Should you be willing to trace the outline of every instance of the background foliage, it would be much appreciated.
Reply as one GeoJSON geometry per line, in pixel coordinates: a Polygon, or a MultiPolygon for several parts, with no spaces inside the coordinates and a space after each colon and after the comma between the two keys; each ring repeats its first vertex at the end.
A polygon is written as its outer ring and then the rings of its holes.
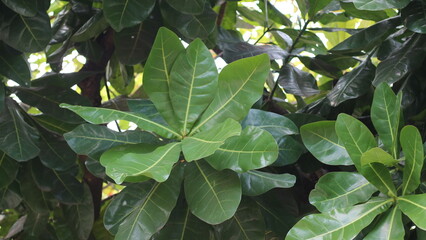
{"type": "Polygon", "coordinates": [[[115,239],[125,239],[135,236],[145,239],[284,239],[337,238],[376,239],[425,239],[426,179],[424,168],[426,61],[426,2],[422,0],[297,0],[293,1],[141,0],[0,0],[0,238],[27,239],[115,239]],[[240,81],[252,69],[254,58],[263,67],[255,76],[258,83],[235,101],[237,114],[225,113],[196,132],[197,120],[208,106],[223,103],[213,98],[226,78],[237,88],[244,88],[240,81]],[[110,162],[125,153],[146,154],[155,161],[164,149],[172,150],[183,149],[183,154],[176,150],[168,166],[154,173],[125,175],[110,162]],[[211,75],[200,77],[201,87],[211,84],[194,109],[192,119],[171,110],[182,109],[180,92],[179,86],[188,79],[187,70],[204,64],[193,53],[204,51],[205,64],[202,71],[211,75]],[[161,85],[156,80],[169,77],[176,82],[171,109],[162,105],[161,85]],[[164,60],[172,65],[169,55],[155,59],[160,53],[174,50],[186,53],[166,75],[153,71],[164,60]],[[238,156],[227,153],[244,148],[240,141],[253,142],[248,156],[254,159],[268,159],[262,164],[247,164],[238,156]],[[191,147],[202,143],[191,137],[195,132],[201,139],[219,141],[218,146],[209,145],[209,152],[202,155],[192,155],[191,147]],[[212,205],[196,193],[216,197],[219,203],[233,200],[221,212],[203,208],[212,205]],[[146,125],[145,119],[169,126],[176,134],[146,125]],[[199,186],[203,176],[212,191],[199,186]],[[352,141],[347,133],[356,133],[361,141],[352,141]],[[229,135],[219,138],[213,134],[218,129],[229,135]],[[160,46],[158,35],[171,40],[160,46]],[[359,151],[352,147],[361,142],[359,151]]]}

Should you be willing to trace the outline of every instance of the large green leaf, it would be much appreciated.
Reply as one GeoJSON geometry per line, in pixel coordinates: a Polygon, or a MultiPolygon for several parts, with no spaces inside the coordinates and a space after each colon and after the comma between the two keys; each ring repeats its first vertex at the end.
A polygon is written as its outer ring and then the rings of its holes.
{"type": "Polygon", "coordinates": [[[16,53],[12,50],[4,46],[0,45],[0,74],[14,81],[20,85],[28,87],[30,84],[31,74],[28,63],[25,59],[20,53],[16,53]]]}
{"type": "Polygon", "coordinates": [[[204,9],[206,1],[207,0],[166,0],[167,3],[175,9],[180,12],[187,14],[192,14],[197,15],[202,13],[204,9]]]}
{"type": "Polygon", "coordinates": [[[292,164],[296,162],[302,154],[306,152],[306,149],[302,143],[301,143],[292,136],[285,136],[277,140],[278,148],[279,151],[278,158],[273,164],[275,166],[283,166],[292,164]]]}
{"type": "Polygon", "coordinates": [[[340,6],[345,10],[345,14],[347,14],[353,17],[359,18],[362,19],[376,21],[380,21],[385,19],[389,17],[388,13],[390,12],[385,11],[375,11],[361,10],[356,8],[353,2],[340,1],[340,6]]]}
{"type": "Polygon", "coordinates": [[[308,150],[320,161],[326,164],[331,165],[352,165],[353,163],[348,153],[343,145],[343,141],[339,139],[335,129],[335,121],[320,121],[318,122],[310,123],[302,126],[300,130],[303,142],[308,150]]]}
{"type": "Polygon", "coordinates": [[[52,34],[49,16],[48,16],[46,12],[38,12],[35,16],[31,17],[27,17],[7,11],[5,15],[4,19],[7,19],[3,26],[5,26],[0,34],[2,38],[2,40],[12,47],[20,51],[25,52],[37,52],[43,50],[47,45],[51,39],[52,34]]]}
{"type": "Polygon", "coordinates": [[[372,63],[369,58],[366,60],[356,68],[340,78],[337,84],[333,88],[327,95],[328,100],[329,99],[332,106],[336,106],[345,101],[351,99],[357,98],[367,93],[373,80],[375,75],[376,67],[372,63]]]}
{"type": "Polygon", "coordinates": [[[173,166],[178,160],[181,149],[181,143],[170,143],[164,146],[156,147],[154,145],[144,144],[135,144],[118,146],[111,149],[102,154],[100,162],[106,168],[106,172],[116,183],[120,184],[129,176],[146,176],[154,179],[159,182],[163,182],[168,179],[173,166]]]}
{"type": "Polygon", "coordinates": [[[173,108],[178,122],[182,136],[186,136],[190,131],[193,125],[198,118],[204,111],[213,99],[217,88],[218,80],[218,74],[216,66],[211,54],[205,45],[200,39],[196,39],[195,41],[191,42],[185,52],[180,54],[175,62],[170,75],[170,88],[169,93],[173,108]]]}
{"type": "Polygon", "coordinates": [[[171,31],[163,27],[158,32],[151,51],[144,68],[143,81],[144,90],[148,95],[150,99],[164,118],[172,127],[179,128],[173,109],[169,94],[169,88],[171,80],[170,77],[172,66],[180,53],[184,51],[184,48],[179,38],[171,31]]]}
{"type": "Polygon", "coordinates": [[[384,165],[390,167],[395,165],[399,162],[393,157],[382,149],[378,147],[375,147],[363,153],[361,157],[361,164],[362,166],[367,165],[374,162],[383,164],[384,165]]]}
{"type": "Polygon", "coordinates": [[[332,172],[321,177],[315,187],[316,188],[310,192],[309,199],[310,203],[316,207],[320,212],[327,212],[336,209],[340,209],[347,208],[359,203],[366,202],[377,190],[374,186],[365,179],[361,174],[348,172],[332,172]]]}
{"type": "Polygon", "coordinates": [[[97,36],[105,30],[109,25],[106,20],[102,11],[100,11],[96,13],[79,28],[72,36],[70,40],[74,42],[83,42],[97,36]]]}
{"type": "Polygon", "coordinates": [[[1,152],[0,153],[0,189],[6,188],[6,187],[14,181],[16,176],[18,172],[19,166],[14,160],[8,157],[5,153],[1,152]]]}
{"type": "Polygon", "coordinates": [[[187,137],[182,140],[182,151],[185,157],[185,161],[191,161],[200,159],[211,155],[222,145],[223,145],[228,138],[237,135],[241,134],[241,127],[239,123],[232,119],[229,119],[209,130],[200,132],[193,135],[194,136],[187,137]]]}
{"type": "Polygon", "coordinates": [[[368,10],[372,11],[383,10],[391,8],[404,8],[411,1],[409,0],[354,0],[355,7],[362,10],[368,10]]]}
{"type": "Polygon", "coordinates": [[[401,12],[401,16],[403,19],[404,25],[410,30],[414,32],[421,33],[423,34],[426,33],[426,16],[424,15],[423,8],[423,3],[420,1],[412,1],[409,5],[408,7],[404,8],[401,12]]]}
{"type": "Polygon", "coordinates": [[[239,174],[243,194],[249,196],[255,196],[260,195],[274,188],[289,188],[293,186],[296,181],[296,177],[290,174],[285,173],[283,174],[276,174],[264,172],[253,170],[247,172],[239,174]]]}
{"type": "Polygon", "coordinates": [[[260,209],[258,205],[254,201],[249,198],[243,198],[238,209],[235,214],[232,218],[214,227],[218,234],[220,239],[250,240],[265,240],[265,223],[260,209]]]}
{"type": "Polygon", "coordinates": [[[400,25],[400,18],[396,17],[397,18],[390,18],[377,23],[374,25],[365,29],[364,29],[348,38],[334,47],[330,51],[332,52],[346,54],[359,54],[362,50],[369,51],[386,39],[392,32],[396,31],[396,26],[400,25]]]}
{"type": "Polygon", "coordinates": [[[232,217],[236,211],[241,199],[241,188],[240,181],[236,173],[229,170],[217,171],[204,161],[195,161],[186,166],[185,173],[185,179],[184,183],[185,195],[189,208],[194,215],[206,222],[210,224],[218,224],[232,217]]]}
{"type": "Polygon", "coordinates": [[[410,218],[416,225],[418,227],[423,230],[426,230],[426,220],[425,222],[424,217],[426,214],[426,194],[420,194],[416,195],[410,195],[399,197],[398,198],[398,205],[402,212],[410,218]]]}
{"type": "Polygon", "coordinates": [[[177,239],[184,240],[182,239],[195,240],[210,240],[214,239],[213,228],[209,225],[193,215],[187,205],[185,201],[181,200],[173,210],[168,221],[164,227],[151,238],[151,240],[164,240],[177,239]]]}
{"type": "Polygon", "coordinates": [[[262,168],[271,164],[278,158],[278,147],[272,135],[268,132],[257,127],[248,126],[242,131],[240,136],[235,136],[227,139],[223,145],[219,147],[214,154],[206,158],[206,161],[217,170],[230,169],[239,172],[245,172],[254,169],[262,168]]]}
{"type": "Polygon", "coordinates": [[[327,6],[333,0],[324,0],[320,1],[316,0],[309,0],[309,9],[308,13],[309,19],[314,19],[315,14],[327,6]]]}
{"type": "Polygon", "coordinates": [[[178,11],[166,4],[165,0],[161,6],[161,11],[163,18],[167,24],[175,28],[185,37],[191,39],[199,38],[204,39],[208,38],[211,33],[213,32],[216,26],[216,19],[217,15],[215,11],[214,12],[210,5],[206,0],[202,13],[197,15],[191,14],[185,14],[179,11],[178,11]]]}
{"type": "Polygon", "coordinates": [[[89,124],[82,124],[73,130],[65,134],[64,137],[68,144],[76,153],[90,156],[96,159],[99,159],[102,153],[115,146],[126,144],[146,143],[157,144],[161,143],[156,136],[148,132],[136,131],[116,132],[104,126],[101,126],[89,124]]]}
{"type": "Polygon", "coordinates": [[[423,50],[426,45],[426,37],[422,34],[415,34],[399,48],[394,50],[388,58],[387,58],[378,65],[376,75],[372,85],[378,86],[381,82],[392,84],[404,78],[405,75],[421,67],[421,64],[426,55],[426,51],[423,50]]]}
{"type": "Polygon", "coordinates": [[[22,194],[22,198],[26,204],[29,209],[34,212],[47,212],[49,208],[48,207],[48,198],[46,193],[40,190],[36,184],[32,174],[30,165],[25,165],[25,167],[20,171],[19,178],[20,193],[22,194]]]}
{"type": "Polygon", "coordinates": [[[321,239],[353,239],[360,231],[371,223],[377,215],[387,210],[391,206],[393,199],[383,199],[377,198],[366,203],[345,209],[334,209],[328,213],[318,214],[312,214],[305,217],[296,224],[289,232],[285,240],[297,240],[302,239],[306,240],[321,239]]]}
{"type": "Polygon", "coordinates": [[[212,102],[206,110],[201,116],[192,131],[194,133],[201,129],[210,128],[219,123],[229,118],[239,121],[243,119],[247,114],[252,105],[261,97],[264,84],[269,72],[269,57],[265,54],[243,59],[233,62],[226,66],[221,72],[219,76],[219,85],[215,97],[212,102]],[[235,75],[236,71],[240,74],[235,75]]]}
{"type": "Polygon", "coordinates": [[[48,130],[52,132],[57,133],[61,135],[70,131],[74,129],[77,125],[64,122],[46,115],[42,114],[38,115],[31,115],[32,119],[36,121],[39,125],[48,130]]]}
{"type": "Polygon", "coordinates": [[[394,158],[398,158],[398,135],[400,123],[401,107],[402,94],[399,94],[397,98],[392,90],[386,83],[382,83],[375,90],[373,102],[371,108],[371,119],[376,129],[383,144],[388,151],[392,154],[394,158]]]}
{"type": "Polygon", "coordinates": [[[11,9],[17,13],[23,16],[30,17],[32,17],[36,15],[38,10],[39,10],[37,6],[40,1],[34,0],[2,0],[3,4],[4,4],[11,9]]]}
{"type": "Polygon", "coordinates": [[[403,240],[405,233],[404,225],[402,221],[402,215],[401,211],[398,207],[394,206],[391,210],[389,210],[382,216],[380,220],[364,239],[367,240],[403,240]]]}
{"type": "Polygon", "coordinates": [[[183,173],[183,167],[177,166],[172,170],[172,175],[167,181],[160,183],[151,180],[143,183],[132,184],[128,186],[116,196],[108,207],[105,213],[104,220],[105,227],[112,233],[116,235],[114,239],[119,240],[137,239],[146,240],[150,239],[152,235],[160,230],[166,223],[172,210],[175,206],[180,192],[183,173]]]}
{"type": "Polygon", "coordinates": [[[134,0],[105,0],[103,4],[103,11],[107,22],[111,24],[112,28],[118,32],[119,32],[124,28],[131,27],[140,23],[147,18],[153,9],[155,5],[155,0],[146,0],[142,1],[134,0]]]}
{"type": "Polygon", "coordinates": [[[420,183],[421,172],[424,162],[424,150],[421,136],[417,128],[413,126],[406,126],[402,129],[400,138],[402,147],[405,157],[405,164],[403,173],[402,196],[410,193],[417,189],[420,183]]]}
{"type": "Polygon", "coordinates": [[[25,122],[20,108],[14,101],[10,99],[6,99],[6,107],[0,115],[0,129],[2,129],[0,132],[0,149],[9,156],[14,159],[18,161],[27,161],[35,157],[39,154],[40,150],[37,146],[35,142],[38,136],[37,130],[25,122]]]}
{"type": "Polygon", "coordinates": [[[83,122],[81,118],[75,114],[66,109],[60,108],[59,105],[61,103],[66,103],[76,105],[82,105],[86,106],[90,105],[89,100],[74,91],[70,89],[66,89],[53,86],[46,87],[39,87],[33,88],[15,87],[16,94],[20,99],[21,101],[37,108],[44,113],[51,116],[66,122],[75,123],[79,123],[83,122]]]}
{"type": "Polygon", "coordinates": [[[298,134],[298,129],[296,125],[289,119],[284,116],[271,112],[264,111],[256,109],[250,109],[248,114],[241,124],[243,127],[250,126],[256,126],[262,129],[267,131],[273,135],[277,139],[282,137],[288,135],[298,134]]]}
{"type": "Polygon", "coordinates": [[[396,197],[397,195],[397,191],[394,184],[393,183],[392,178],[390,174],[389,169],[382,164],[375,162],[371,162],[373,163],[368,163],[368,164],[361,167],[360,173],[371,183],[376,187],[383,193],[391,197],[396,197]]]}
{"type": "Polygon", "coordinates": [[[100,108],[92,107],[74,106],[67,104],[61,104],[60,106],[71,110],[79,115],[84,119],[89,122],[93,124],[99,124],[108,123],[112,121],[119,120],[124,120],[129,121],[135,123],[139,127],[144,130],[154,132],[159,135],[168,138],[180,138],[179,134],[170,128],[157,123],[146,117],[143,114],[127,112],[117,111],[119,110],[100,108]]]}
{"type": "Polygon", "coordinates": [[[280,70],[280,74],[277,80],[282,88],[283,87],[286,92],[292,94],[299,96],[303,96],[308,97],[319,93],[319,92],[315,78],[309,73],[301,70],[289,64],[283,66],[280,70]]]}
{"type": "Polygon", "coordinates": [[[343,145],[346,149],[353,162],[359,171],[361,168],[361,158],[362,154],[372,148],[377,147],[377,144],[372,134],[369,130],[363,123],[356,119],[346,114],[339,114],[335,125],[336,133],[343,145]]]}

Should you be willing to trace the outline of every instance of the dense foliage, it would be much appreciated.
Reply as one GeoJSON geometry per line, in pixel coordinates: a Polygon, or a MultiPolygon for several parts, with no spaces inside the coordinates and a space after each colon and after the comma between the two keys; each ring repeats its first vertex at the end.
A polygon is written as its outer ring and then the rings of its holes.
{"type": "Polygon", "coordinates": [[[304,0],[289,1],[159,0],[0,0],[0,238],[11,239],[254,239],[426,239],[426,179],[424,147],[426,112],[426,4],[424,0],[304,0]]]}

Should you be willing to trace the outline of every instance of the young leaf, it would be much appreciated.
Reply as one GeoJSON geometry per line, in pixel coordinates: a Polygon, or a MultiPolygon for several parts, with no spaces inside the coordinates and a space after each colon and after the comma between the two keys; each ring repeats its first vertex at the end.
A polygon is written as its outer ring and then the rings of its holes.
{"type": "Polygon", "coordinates": [[[178,129],[179,127],[174,114],[172,105],[169,94],[169,88],[171,80],[170,75],[172,67],[179,54],[185,50],[178,36],[166,28],[162,27],[158,32],[151,51],[144,68],[143,81],[143,86],[150,99],[167,122],[174,128],[178,129]]]}
{"type": "Polygon", "coordinates": [[[397,196],[397,192],[394,184],[393,183],[392,178],[387,167],[380,163],[374,162],[370,163],[367,163],[367,165],[362,166],[360,172],[363,176],[383,193],[391,197],[395,197],[397,196]]]}
{"type": "Polygon", "coordinates": [[[154,179],[159,182],[163,182],[168,179],[173,166],[178,160],[181,149],[181,143],[174,143],[170,143],[164,146],[156,147],[152,145],[144,144],[121,145],[113,148],[105,152],[101,157],[100,162],[106,169],[107,175],[109,175],[116,183],[121,184],[127,176],[146,176],[154,179]]]}
{"type": "Polygon", "coordinates": [[[373,229],[373,230],[368,233],[368,235],[363,239],[368,240],[403,240],[405,233],[404,225],[402,219],[402,215],[401,211],[398,207],[394,206],[391,210],[388,210],[373,229]]]}
{"type": "Polygon", "coordinates": [[[343,144],[348,152],[348,153],[358,170],[362,169],[361,168],[361,158],[362,154],[372,148],[376,147],[377,145],[373,135],[369,130],[363,123],[356,119],[346,114],[339,114],[335,126],[336,132],[339,139],[343,144]]]}
{"type": "Polygon", "coordinates": [[[300,130],[303,142],[308,150],[320,161],[326,164],[331,165],[352,165],[353,163],[348,153],[343,145],[343,141],[338,138],[335,128],[335,121],[320,121],[318,122],[310,123],[302,126],[300,130]]]}
{"type": "Polygon", "coordinates": [[[384,164],[382,165],[389,166],[387,167],[393,166],[398,163],[398,161],[394,159],[391,155],[380,148],[376,147],[375,147],[363,153],[361,157],[361,164],[362,166],[367,165],[374,162],[384,164]]]}
{"type": "Polygon", "coordinates": [[[268,132],[257,127],[251,127],[249,126],[242,131],[240,136],[235,136],[227,139],[223,145],[219,147],[214,154],[206,158],[206,161],[217,170],[222,170],[227,168],[239,172],[245,172],[254,169],[258,169],[272,164],[278,158],[278,147],[273,137],[268,132]]]}
{"type": "Polygon", "coordinates": [[[375,90],[373,102],[371,108],[371,118],[374,125],[386,149],[390,151],[394,158],[398,158],[398,135],[400,122],[401,108],[401,102],[402,96],[400,93],[397,98],[392,90],[386,83],[382,83],[375,90]]]}
{"type": "Polygon", "coordinates": [[[185,179],[184,183],[185,195],[189,208],[194,215],[206,222],[210,224],[218,224],[232,217],[236,211],[241,199],[241,186],[237,174],[229,170],[217,171],[204,161],[195,161],[186,166],[185,173],[185,179]]]}
{"type": "Polygon", "coordinates": [[[228,119],[222,123],[217,125],[213,128],[209,130],[200,132],[193,135],[194,136],[187,137],[182,140],[182,151],[185,157],[185,161],[191,161],[200,159],[212,155],[220,146],[224,144],[226,140],[230,137],[238,135],[241,133],[241,127],[239,123],[232,119],[228,119]]]}
{"type": "Polygon", "coordinates": [[[403,174],[402,194],[403,196],[412,192],[417,189],[420,183],[421,172],[424,162],[424,150],[421,136],[417,128],[413,126],[406,126],[402,129],[400,138],[401,144],[405,157],[405,164],[403,174]]]}
{"type": "Polygon", "coordinates": [[[424,218],[426,215],[426,194],[420,194],[418,195],[410,195],[399,197],[398,198],[398,205],[402,212],[410,218],[416,225],[418,227],[423,230],[426,230],[426,220],[425,222],[424,218]]]}
{"type": "Polygon", "coordinates": [[[136,25],[140,23],[147,18],[153,9],[155,5],[155,0],[146,0],[142,1],[134,0],[105,0],[103,6],[103,10],[105,17],[107,21],[115,31],[120,32],[124,28],[130,27],[136,25]]]}
{"type": "Polygon", "coordinates": [[[78,114],[84,119],[89,122],[93,124],[99,124],[108,123],[115,120],[124,120],[129,121],[134,123],[143,130],[150,131],[154,132],[159,135],[166,138],[180,138],[179,134],[170,128],[162,125],[153,121],[142,114],[136,113],[117,111],[119,110],[92,107],[74,106],[67,104],[61,104],[60,106],[68,109],[78,114]]]}
{"type": "Polygon", "coordinates": [[[240,179],[242,187],[243,194],[249,196],[255,196],[260,195],[274,188],[289,188],[293,186],[296,181],[296,177],[292,175],[288,174],[276,174],[264,172],[253,170],[247,172],[239,174],[240,179]]]}
{"type": "Polygon", "coordinates": [[[216,226],[217,231],[220,239],[249,239],[258,240],[265,239],[265,223],[262,214],[258,205],[254,201],[249,198],[243,198],[239,207],[234,216],[230,219],[216,226]]]}
{"type": "Polygon", "coordinates": [[[218,74],[216,66],[211,54],[205,45],[199,38],[191,42],[185,52],[180,54],[173,65],[170,75],[170,88],[169,93],[173,108],[183,136],[186,136],[190,131],[193,125],[198,118],[204,111],[213,99],[217,88],[218,80],[218,74]]]}
{"type": "Polygon", "coordinates": [[[138,239],[149,240],[153,234],[159,231],[166,223],[172,210],[175,206],[180,192],[183,173],[183,167],[177,166],[172,170],[172,175],[167,181],[160,183],[151,180],[146,182],[129,185],[121,192],[116,196],[106,210],[104,218],[104,223],[107,230],[116,235],[114,239],[119,240],[138,239]]]}
{"type": "Polygon", "coordinates": [[[320,212],[326,212],[335,209],[340,209],[347,208],[362,202],[366,202],[377,189],[360,174],[347,172],[333,172],[327,174],[320,178],[318,182],[315,186],[315,189],[310,192],[309,199],[310,203],[316,207],[320,212]]]}
{"type": "Polygon", "coordinates": [[[229,118],[239,121],[244,118],[253,104],[261,97],[264,83],[269,72],[269,57],[265,54],[243,59],[233,62],[225,67],[221,72],[219,76],[219,86],[215,96],[212,102],[197,122],[191,132],[194,133],[201,129],[207,129],[229,118]],[[235,75],[236,71],[240,74],[235,75]]]}
{"type": "Polygon", "coordinates": [[[393,199],[383,199],[377,198],[366,203],[345,209],[334,209],[328,213],[308,215],[298,222],[289,232],[285,240],[297,240],[302,239],[306,240],[321,239],[353,239],[360,231],[371,223],[377,215],[387,210],[392,204],[393,199]],[[309,232],[305,230],[309,228],[309,232]]]}

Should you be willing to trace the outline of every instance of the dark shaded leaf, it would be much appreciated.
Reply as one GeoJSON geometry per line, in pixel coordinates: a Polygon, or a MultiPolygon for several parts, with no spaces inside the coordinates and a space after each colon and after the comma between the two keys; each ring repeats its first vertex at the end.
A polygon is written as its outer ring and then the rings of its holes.
{"type": "Polygon", "coordinates": [[[14,50],[0,43],[0,74],[14,81],[20,85],[23,86],[29,87],[31,83],[30,81],[31,77],[30,68],[29,70],[29,65],[26,60],[21,53],[17,52],[14,50]]]}
{"type": "Polygon", "coordinates": [[[19,186],[16,182],[11,184],[8,188],[4,188],[0,189],[0,208],[3,209],[11,209],[15,208],[21,203],[22,199],[22,197],[20,193],[20,188],[19,186]]]}
{"type": "Polygon", "coordinates": [[[277,80],[282,88],[283,87],[286,92],[292,94],[299,96],[311,96],[319,93],[315,78],[309,73],[303,71],[289,64],[287,64],[281,68],[279,76],[277,80]]]}
{"type": "Polygon", "coordinates": [[[166,0],[167,3],[171,6],[178,11],[186,14],[190,14],[197,15],[202,14],[205,6],[206,0],[166,0]]]}
{"type": "Polygon", "coordinates": [[[292,136],[284,136],[284,137],[277,139],[278,149],[279,150],[278,159],[271,165],[276,166],[284,166],[292,164],[296,162],[302,154],[306,152],[306,150],[304,146],[292,136]]]}
{"type": "Polygon", "coordinates": [[[342,75],[342,71],[355,66],[358,62],[357,60],[351,57],[335,54],[331,54],[327,55],[318,55],[313,58],[308,57],[304,56],[298,56],[301,62],[309,69],[322,75],[333,78],[338,78],[342,75]]]}
{"type": "Polygon", "coordinates": [[[309,8],[308,13],[309,19],[314,19],[315,15],[321,10],[326,7],[326,6],[332,2],[332,0],[323,0],[319,1],[315,0],[309,0],[309,8]]]}
{"type": "Polygon", "coordinates": [[[0,153],[0,189],[7,188],[7,186],[13,182],[18,172],[19,166],[14,160],[8,157],[5,153],[1,152],[0,153]]]}
{"type": "Polygon", "coordinates": [[[104,16],[102,11],[100,11],[95,14],[76,31],[71,38],[71,41],[75,42],[79,42],[86,41],[98,35],[106,29],[109,25],[106,20],[104,16]]]}
{"type": "Polygon", "coordinates": [[[31,116],[36,122],[44,128],[50,131],[57,133],[61,135],[74,129],[77,125],[64,122],[46,115],[42,114],[38,115],[31,116]]]}
{"type": "Polygon", "coordinates": [[[136,0],[105,0],[103,4],[103,9],[105,17],[108,23],[110,23],[112,28],[118,32],[119,32],[125,28],[134,26],[140,23],[147,18],[153,9],[155,5],[155,0],[146,0],[142,1],[136,0]]]}
{"type": "Polygon", "coordinates": [[[424,14],[424,4],[426,3],[419,1],[412,1],[407,7],[402,10],[401,15],[404,25],[410,30],[414,32],[421,33],[426,33],[426,17],[424,14]]]}
{"type": "Polygon", "coordinates": [[[23,237],[26,239],[40,239],[41,236],[46,230],[49,218],[49,212],[37,212],[29,211],[29,213],[25,216],[27,217],[23,227],[23,237]]]}
{"type": "Polygon", "coordinates": [[[243,194],[249,196],[255,196],[260,195],[274,188],[289,188],[293,186],[296,181],[296,177],[287,173],[283,174],[276,174],[264,172],[253,170],[247,172],[239,174],[240,180],[241,180],[242,190],[243,194]]]}
{"type": "Polygon", "coordinates": [[[65,88],[65,89],[70,88],[86,78],[94,75],[102,72],[88,71],[82,71],[84,72],[66,73],[52,73],[46,74],[41,77],[31,81],[31,85],[34,87],[45,87],[54,86],[58,87],[65,88]]]}

